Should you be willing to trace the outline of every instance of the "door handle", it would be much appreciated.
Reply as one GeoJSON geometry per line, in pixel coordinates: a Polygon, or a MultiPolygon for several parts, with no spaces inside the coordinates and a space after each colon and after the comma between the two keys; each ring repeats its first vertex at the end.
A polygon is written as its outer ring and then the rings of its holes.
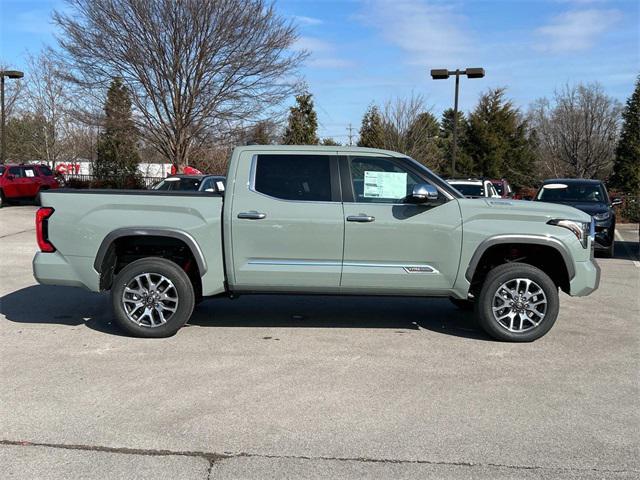
{"type": "Polygon", "coordinates": [[[355,215],[347,216],[346,220],[350,222],[355,222],[364,223],[371,222],[375,221],[375,217],[364,214],[358,214],[360,215],[355,215]]]}
{"type": "Polygon", "coordinates": [[[250,211],[248,212],[242,212],[237,215],[238,220],[239,219],[243,219],[258,220],[266,218],[266,214],[255,211],[250,211]]]}

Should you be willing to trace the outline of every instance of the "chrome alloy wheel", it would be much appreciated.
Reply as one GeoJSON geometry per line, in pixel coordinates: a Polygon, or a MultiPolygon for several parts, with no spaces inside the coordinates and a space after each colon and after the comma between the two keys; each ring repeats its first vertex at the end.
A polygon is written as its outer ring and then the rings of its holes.
{"type": "Polygon", "coordinates": [[[133,278],[125,287],[122,296],[122,303],[127,317],[133,322],[140,326],[153,328],[163,325],[173,316],[177,309],[179,300],[177,290],[173,283],[163,275],[155,273],[143,273],[133,278]]]}
{"type": "Polygon", "coordinates": [[[540,286],[532,280],[525,278],[516,278],[504,282],[497,290],[493,297],[492,306],[493,316],[500,326],[513,333],[524,333],[537,327],[545,317],[548,305],[546,295],[540,286]]]}

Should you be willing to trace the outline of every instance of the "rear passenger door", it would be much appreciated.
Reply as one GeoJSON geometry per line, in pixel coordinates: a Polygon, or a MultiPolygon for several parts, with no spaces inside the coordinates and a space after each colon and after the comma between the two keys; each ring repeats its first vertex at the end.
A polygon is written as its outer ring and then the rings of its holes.
{"type": "Polygon", "coordinates": [[[339,290],[343,248],[344,222],[343,209],[340,197],[337,158],[330,154],[294,153],[288,151],[258,154],[239,162],[234,184],[231,213],[234,289],[256,291],[335,291],[339,290]]]}

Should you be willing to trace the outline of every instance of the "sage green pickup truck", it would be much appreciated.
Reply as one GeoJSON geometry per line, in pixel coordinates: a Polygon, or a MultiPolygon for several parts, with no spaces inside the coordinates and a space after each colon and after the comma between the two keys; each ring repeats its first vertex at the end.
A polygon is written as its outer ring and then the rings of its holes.
{"type": "Polygon", "coordinates": [[[42,208],[36,214],[37,238],[40,249],[33,261],[34,276],[39,283],[85,287],[96,292],[110,290],[116,322],[128,333],[144,337],[164,337],[176,333],[189,319],[197,303],[205,297],[271,293],[288,294],[375,295],[449,297],[459,308],[474,308],[479,324],[493,338],[510,341],[533,341],[548,332],[558,316],[560,289],[572,296],[587,296],[599,286],[599,268],[593,259],[594,227],[590,215],[563,205],[496,199],[468,199],[424,166],[400,153],[366,148],[306,146],[248,146],[235,148],[229,163],[226,185],[205,192],[155,191],[54,190],[41,193],[42,208]]]}

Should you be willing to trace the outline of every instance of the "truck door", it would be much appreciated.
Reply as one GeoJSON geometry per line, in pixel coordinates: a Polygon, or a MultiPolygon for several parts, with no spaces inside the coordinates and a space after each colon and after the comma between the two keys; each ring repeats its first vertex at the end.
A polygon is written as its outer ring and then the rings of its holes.
{"type": "Polygon", "coordinates": [[[231,241],[233,269],[233,286],[235,290],[301,291],[338,291],[340,283],[344,228],[343,208],[340,199],[337,157],[327,154],[280,152],[275,151],[239,159],[231,199],[231,241]]]}
{"type": "Polygon", "coordinates": [[[345,221],[345,238],[344,259],[341,286],[343,291],[374,293],[420,294],[424,290],[445,290],[452,287],[456,279],[461,249],[462,234],[461,213],[457,201],[441,190],[438,202],[426,204],[408,204],[405,199],[413,190],[413,186],[418,183],[430,183],[427,177],[405,160],[391,157],[362,155],[351,157],[340,157],[341,177],[349,179],[343,183],[345,221]]]}

